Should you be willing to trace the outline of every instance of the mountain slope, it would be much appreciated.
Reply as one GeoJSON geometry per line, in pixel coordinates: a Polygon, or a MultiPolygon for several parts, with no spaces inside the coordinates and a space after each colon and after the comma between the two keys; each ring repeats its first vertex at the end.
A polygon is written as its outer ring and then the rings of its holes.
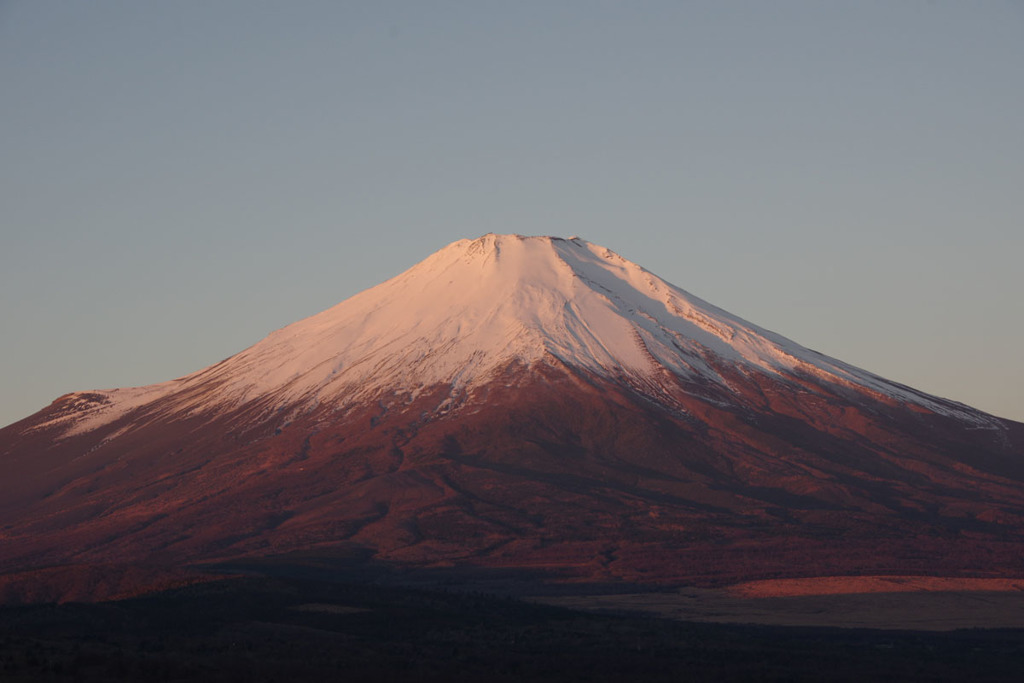
{"type": "Polygon", "coordinates": [[[21,571],[52,564],[157,563],[165,566],[312,551],[417,567],[538,568],[589,579],[647,581],[898,571],[1016,574],[1024,531],[1024,434],[1022,426],[892,382],[814,352],[701,301],[612,252],[578,239],[489,235],[454,243],[395,278],[282,330],[223,362],[183,378],[150,387],[69,394],[35,415],[0,431],[0,570],[21,571]]]}

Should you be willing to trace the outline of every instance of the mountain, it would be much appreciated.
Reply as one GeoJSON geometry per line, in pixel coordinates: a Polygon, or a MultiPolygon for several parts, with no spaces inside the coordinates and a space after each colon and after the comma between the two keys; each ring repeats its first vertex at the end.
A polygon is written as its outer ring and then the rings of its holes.
{"type": "MultiPolygon", "coordinates": [[[[12,576],[108,566],[159,567],[162,571],[263,558],[357,558],[381,567],[481,572],[527,570],[568,580],[662,583],[892,572],[1019,577],[1024,525],[1024,426],[912,389],[820,354],[714,307],[607,249],[580,239],[492,234],[451,244],[405,272],[316,315],[283,328],[233,357],[177,380],[145,387],[72,393],[0,433],[0,571],[12,576]]],[[[80,592],[117,593],[88,580],[80,592]]]]}

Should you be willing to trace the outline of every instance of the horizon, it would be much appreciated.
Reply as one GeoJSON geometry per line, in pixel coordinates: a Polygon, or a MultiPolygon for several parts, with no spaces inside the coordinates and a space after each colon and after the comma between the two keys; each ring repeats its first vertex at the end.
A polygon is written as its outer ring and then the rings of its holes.
{"type": "Polygon", "coordinates": [[[85,5],[12,2],[0,7],[0,74],[9,96],[2,195],[7,235],[0,259],[5,327],[0,344],[0,427],[21,420],[68,392],[154,384],[197,371],[248,347],[268,334],[395,276],[453,241],[491,232],[572,235],[606,247],[703,300],[811,349],[902,384],[1009,419],[1024,421],[1024,364],[1015,361],[1024,333],[1020,187],[1024,185],[1024,40],[1024,7],[1010,3],[968,8],[952,2],[827,7],[805,2],[621,6],[610,3],[487,5],[384,3],[370,7],[183,2],[158,7],[107,1],[85,5]]]}

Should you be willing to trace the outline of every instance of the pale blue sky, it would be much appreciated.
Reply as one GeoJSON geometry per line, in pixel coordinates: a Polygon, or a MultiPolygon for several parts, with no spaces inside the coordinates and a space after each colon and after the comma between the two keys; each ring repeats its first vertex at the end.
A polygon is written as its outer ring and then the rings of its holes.
{"type": "Polygon", "coordinates": [[[237,352],[270,332],[386,279],[455,239],[492,232],[573,235],[603,244],[716,305],[830,355],[906,384],[1024,421],[1024,267],[1024,4],[1018,0],[863,2],[271,2],[9,0],[0,2],[0,425],[19,419],[68,391],[152,383],[186,374],[237,352]]]}

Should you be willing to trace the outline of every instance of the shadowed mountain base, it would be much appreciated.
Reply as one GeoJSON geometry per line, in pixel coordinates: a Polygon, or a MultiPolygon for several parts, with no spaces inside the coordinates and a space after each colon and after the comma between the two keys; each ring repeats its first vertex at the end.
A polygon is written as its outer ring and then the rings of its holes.
{"type": "Polygon", "coordinates": [[[971,631],[942,634],[691,624],[649,617],[589,614],[482,595],[308,580],[251,578],[213,582],[136,599],[98,605],[33,606],[0,608],[0,676],[6,681],[120,681],[183,680],[267,682],[343,680],[348,681],[750,681],[1017,681],[1024,648],[1024,631],[971,631]]]}

